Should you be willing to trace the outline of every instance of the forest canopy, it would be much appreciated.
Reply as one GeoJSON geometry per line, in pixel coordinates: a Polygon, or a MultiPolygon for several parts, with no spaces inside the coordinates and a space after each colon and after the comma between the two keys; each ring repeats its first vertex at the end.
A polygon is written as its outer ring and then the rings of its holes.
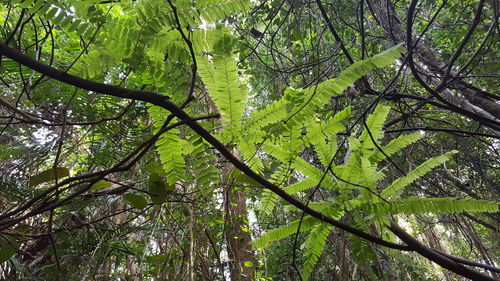
{"type": "Polygon", "coordinates": [[[496,1],[423,0],[397,1],[375,0],[306,1],[300,0],[110,0],[0,0],[0,280],[229,280],[233,281],[268,280],[500,280],[500,233],[500,78],[500,4],[496,1]]]}

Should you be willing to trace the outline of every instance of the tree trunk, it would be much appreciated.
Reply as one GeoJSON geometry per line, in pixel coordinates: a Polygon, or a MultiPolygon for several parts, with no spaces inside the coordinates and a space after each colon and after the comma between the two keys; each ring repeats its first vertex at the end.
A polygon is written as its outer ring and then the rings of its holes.
{"type": "MultiPolygon", "coordinates": [[[[230,176],[232,164],[226,164],[222,169],[222,188],[225,210],[225,224],[224,235],[226,239],[229,264],[230,277],[232,281],[253,281],[255,274],[256,258],[251,243],[252,239],[248,222],[248,215],[246,201],[246,196],[242,187],[234,186],[235,182],[230,176]]],[[[208,102],[212,112],[220,113],[218,109],[207,95],[208,102]]],[[[232,151],[234,155],[239,158],[239,153],[236,149],[232,151]]],[[[222,123],[223,120],[219,118],[217,122],[222,123]]]]}
{"type": "MultiPolygon", "coordinates": [[[[251,244],[251,235],[248,222],[248,215],[246,203],[246,197],[242,188],[233,186],[233,180],[225,183],[223,188],[226,213],[226,221],[225,234],[227,245],[228,256],[230,260],[229,266],[230,270],[231,280],[236,281],[249,281],[254,280],[256,260],[254,254],[251,244]]],[[[229,175],[231,165],[226,168],[226,175],[229,175]]]]}

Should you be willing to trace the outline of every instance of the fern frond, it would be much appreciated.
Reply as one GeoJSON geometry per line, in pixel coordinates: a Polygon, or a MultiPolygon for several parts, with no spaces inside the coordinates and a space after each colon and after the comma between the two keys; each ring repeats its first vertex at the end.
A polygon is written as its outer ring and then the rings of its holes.
{"type": "Polygon", "coordinates": [[[341,190],[346,189],[357,189],[363,192],[367,188],[374,190],[376,186],[376,183],[384,177],[384,172],[377,170],[377,166],[373,164],[365,157],[360,156],[356,151],[352,153],[348,163],[340,165],[333,167],[334,172],[340,180],[336,182],[340,187],[341,190]]]}
{"type": "Polygon", "coordinates": [[[291,162],[291,167],[295,170],[299,171],[305,175],[305,176],[310,177],[314,179],[319,181],[321,179],[323,172],[305,160],[301,158],[297,158],[292,164],[291,162]]]}
{"type": "MultiPolygon", "coordinates": [[[[305,249],[305,260],[302,269],[302,276],[304,280],[308,280],[325,247],[328,236],[333,228],[331,225],[321,222],[312,229],[305,242],[301,246],[301,248],[305,249]]],[[[336,219],[340,218],[344,213],[343,209],[336,205],[334,205],[328,202],[321,201],[319,202],[312,202],[308,205],[312,208],[336,219]]]]}
{"type": "MultiPolygon", "coordinates": [[[[125,18],[115,18],[114,20],[105,26],[104,33],[108,35],[104,43],[108,48],[116,52],[117,56],[125,57],[133,55],[134,47],[136,43],[141,35],[139,30],[135,28],[135,24],[133,19],[125,18]]],[[[149,47],[153,50],[161,49],[159,47],[153,48],[153,44],[149,47]]]]}
{"type": "MultiPolygon", "coordinates": [[[[271,180],[275,185],[280,186],[288,182],[291,176],[291,171],[289,165],[285,163],[279,166],[276,170],[271,176],[271,180]]],[[[266,189],[262,194],[261,204],[259,206],[262,211],[267,214],[271,213],[274,208],[275,204],[280,197],[276,194],[266,189]]]]}
{"type": "Polygon", "coordinates": [[[233,38],[228,33],[223,33],[220,38],[214,43],[214,53],[212,63],[208,62],[208,58],[203,59],[200,64],[200,75],[207,88],[209,94],[213,101],[220,111],[222,123],[225,127],[222,133],[222,140],[225,142],[231,142],[241,137],[241,122],[246,104],[247,96],[246,86],[239,84],[238,70],[234,56],[232,54],[232,48],[235,42],[233,38]]]}
{"type": "Polygon", "coordinates": [[[275,151],[272,155],[277,157],[281,162],[285,163],[289,163],[293,162],[303,147],[302,132],[302,128],[298,126],[291,127],[287,127],[282,131],[280,136],[276,139],[270,138],[269,142],[273,142],[275,148],[276,146],[279,152],[275,151]]]}
{"type": "Polygon", "coordinates": [[[157,150],[159,155],[162,166],[167,176],[167,182],[170,184],[174,184],[181,179],[183,174],[185,170],[186,163],[185,162],[184,155],[190,152],[190,143],[184,140],[179,137],[179,130],[173,129],[162,134],[160,138],[156,143],[157,150]]]}
{"type": "Polygon", "coordinates": [[[265,214],[271,214],[276,204],[276,203],[279,198],[280,197],[271,191],[266,189],[267,190],[264,190],[261,196],[261,202],[259,206],[259,210],[260,210],[265,214]]]}
{"type": "Polygon", "coordinates": [[[306,127],[308,128],[308,132],[306,136],[309,143],[313,145],[323,166],[327,167],[330,161],[331,161],[337,150],[337,139],[336,135],[337,133],[345,130],[346,128],[340,121],[350,116],[351,109],[350,106],[337,113],[334,117],[327,120],[328,121],[317,122],[319,123],[310,122],[306,127]]]}
{"type": "Polygon", "coordinates": [[[315,150],[321,163],[324,167],[328,167],[328,165],[334,156],[337,150],[337,144],[336,139],[331,140],[326,142],[325,138],[318,138],[314,140],[311,140],[310,143],[314,145],[315,150]]]}
{"type": "Polygon", "coordinates": [[[315,112],[329,101],[332,95],[340,94],[348,87],[371,70],[389,65],[405,51],[401,44],[393,47],[379,54],[365,60],[357,61],[345,70],[336,78],[325,81],[315,86],[302,90],[293,91],[285,94],[285,98],[289,99],[295,105],[288,116],[287,121],[287,125],[292,125],[304,121],[307,116],[312,116],[315,112]]]}
{"type": "Polygon", "coordinates": [[[290,194],[295,194],[295,193],[303,191],[313,187],[317,185],[319,181],[315,178],[308,177],[296,183],[290,185],[284,188],[285,191],[290,194]]]}
{"type": "Polygon", "coordinates": [[[281,99],[268,105],[263,109],[253,112],[250,118],[244,125],[245,128],[248,128],[248,133],[245,138],[252,142],[257,143],[262,142],[266,134],[262,129],[270,125],[277,123],[285,118],[287,114],[287,107],[289,100],[281,99]]]}
{"type": "Polygon", "coordinates": [[[328,119],[328,120],[315,123],[316,122],[309,122],[306,126],[308,130],[307,136],[309,140],[313,142],[319,138],[326,138],[328,139],[335,136],[339,132],[343,131],[347,128],[340,122],[349,116],[351,111],[350,105],[340,112],[336,114],[333,118],[328,119]]]}
{"type": "MultiPolygon", "coordinates": [[[[212,49],[216,41],[220,39],[221,35],[225,33],[229,33],[230,31],[229,27],[223,26],[217,26],[217,29],[205,29],[195,30],[191,32],[190,40],[193,44],[194,50],[199,54],[212,52],[212,49]]],[[[177,40],[183,40],[180,36],[177,40]]]]}
{"type": "MultiPolygon", "coordinates": [[[[252,2],[249,0],[197,0],[195,6],[196,11],[202,18],[208,22],[214,23],[227,17],[233,15],[241,13],[249,10],[252,6],[252,2]]],[[[198,18],[198,24],[203,22],[198,18]]]]}
{"type": "Polygon", "coordinates": [[[81,57],[71,70],[70,73],[78,75],[92,79],[98,75],[106,72],[111,66],[115,65],[119,62],[121,58],[115,56],[111,53],[112,51],[106,48],[100,48],[91,51],[81,57]]]}
{"type": "Polygon", "coordinates": [[[366,126],[358,139],[361,143],[361,147],[364,149],[371,149],[375,147],[374,141],[378,143],[381,138],[383,134],[382,128],[385,121],[390,110],[390,107],[385,105],[378,105],[375,109],[373,113],[369,115],[366,121],[366,126]]]}
{"type": "Polygon", "coordinates": [[[426,161],[413,170],[405,176],[397,179],[381,192],[381,196],[384,198],[397,198],[402,193],[404,188],[419,178],[423,176],[429,172],[434,168],[442,164],[450,159],[454,154],[458,153],[458,151],[453,150],[437,157],[432,158],[426,161]]]}
{"type": "Polygon", "coordinates": [[[425,198],[411,197],[406,199],[402,199],[397,201],[372,203],[367,203],[360,207],[363,210],[370,213],[379,215],[404,213],[405,214],[430,213],[446,213],[450,214],[468,212],[488,212],[493,213],[499,211],[500,203],[492,201],[474,199],[470,198],[463,199],[451,198],[425,198]]]}
{"type": "Polygon", "coordinates": [[[308,206],[315,210],[316,210],[325,214],[335,219],[338,219],[343,216],[345,212],[344,207],[337,204],[334,204],[330,202],[324,201],[317,201],[315,202],[310,202],[308,206]]]}
{"type": "Polygon", "coordinates": [[[352,253],[357,263],[363,264],[368,261],[372,261],[376,260],[376,256],[373,250],[367,240],[351,234],[348,234],[348,238],[351,248],[352,253]]]}
{"type": "Polygon", "coordinates": [[[213,186],[215,186],[219,181],[219,172],[216,166],[217,161],[216,156],[212,153],[209,145],[203,141],[203,139],[197,135],[193,135],[190,140],[193,145],[193,152],[189,154],[189,158],[187,162],[191,168],[191,173],[195,176],[196,182],[196,186],[201,190],[202,194],[206,194],[206,193],[211,191],[213,186]]]}
{"type": "Polygon", "coordinates": [[[213,64],[210,62],[208,56],[204,55],[200,55],[196,57],[198,68],[198,73],[202,79],[203,83],[205,84],[205,88],[210,92],[214,92],[216,91],[215,87],[216,83],[214,76],[214,72],[215,72],[213,64]]]}
{"type": "Polygon", "coordinates": [[[178,30],[169,30],[167,31],[162,31],[150,38],[148,38],[146,54],[147,54],[151,57],[156,58],[156,61],[163,61],[166,56],[170,61],[174,62],[181,61],[187,61],[191,60],[191,58],[187,47],[181,35],[178,30]]]}
{"type": "MultiPolygon", "coordinates": [[[[282,239],[296,233],[299,225],[300,220],[298,219],[288,224],[275,229],[269,231],[264,234],[252,242],[254,248],[263,248],[269,245],[271,242],[282,239]]],[[[320,221],[313,217],[309,216],[305,216],[302,221],[300,225],[300,231],[302,232],[307,231],[311,229],[317,225],[320,221]]]]}
{"type": "Polygon", "coordinates": [[[312,272],[322,253],[326,243],[329,234],[334,227],[330,225],[325,223],[318,223],[312,230],[308,236],[306,240],[300,247],[305,249],[305,261],[302,268],[302,277],[304,281],[307,281],[311,275],[312,272]]]}
{"type": "Polygon", "coordinates": [[[247,164],[247,165],[255,171],[260,172],[262,172],[264,168],[264,165],[260,157],[258,157],[257,152],[257,148],[255,144],[255,143],[247,141],[246,137],[241,139],[243,140],[238,142],[238,147],[241,154],[242,158],[247,164]]]}
{"type": "Polygon", "coordinates": [[[136,16],[135,20],[139,25],[141,29],[141,35],[147,37],[154,36],[161,31],[166,27],[174,26],[173,21],[168,17],[167,12],[167,6],[157,1],[151,0],[144,0],[146,1],[141,1],[130,7],[133,11],[132,14],[136,16]]]}
{"type": "MultiPolygon", "coordinates": [[[[289,194],[294,194],[306,190],[316,186],[319,182],[319,179],[308,177],[303,179],[298,182],[291,184],[282,189],[289,194]]],[[[268,190],[263,191],[262,201],[261,208],[265,213],[269,214],[273,209],[277,200],[279,199],[279,196],[268,190]]],[[[312,208],[322,212],[328,211],[330,216],[337,215],[338,208],[332,209],[331,203],[323,202],[311,202],[309,206],[312,208]],[[335,212],[331,211],[335,209],[335,212]]]]}
{"type": "Polygon", "coordinates": [[[384,173],[381,173],[383,172],[377,170],[377,166],[371,163],[366,157],[362,157],[361,160],[361,164],[358,177],[360,185],[374,189],[375,189],[375,184],[384,177],[384,173]]]}
{"type": "MultiPolygon", "coordinates": [[[[167,180],[168,184],[174,184],[182,178],[183,173],[185,173],[186,165],[184,155],[191,153],[194,149],[191,143],[190,143],[185,140],[181,139],[179,135],[180,131],[176,129],[172,129],[162,134],[156,144],[157,149],[163,169],[167,176],[167,180]]],[[[157,106],[151,106],[148,110],[149,113],[153,122],[154,127],[158,130],[163,124],[168,113],[165,109],[157,106]]]]}
{"type": "MultiPolygon", "coordinates": [[[[418,131],[417,133],[402,135],[392,140],[386,145],[382,147],[382,151],[388,156],[390,156],[404,148],[416,142],[423,137],[418,131]]],[[[386,156],[380,151],[376,149],[369,157],[370,161],[375,164],[383,160],[386,156]]]]}
{"type": "MultiPolygon", "coordinates": [[[[306,190],[312,188],[319,182],[313,178],[308,177],[296,183],[294,183],[283,188],[287,193],[292,194],[306,190]]],[[[264,213],[269,214],[272,212],[276,203],[279,198],[279,196],[268,190],[263,191],[261,209],[264,213]]]]}
{"type": "Polygon", "coordinates": [[[15,5],[20,8],[25,8],[31,13],[45,19],[53,24],[58,26],[64,29],[68,32],[75,32],[79,35],[88,38],[97,30],[91,23],[75,15],[74,12],[54,3],[54,1],[36,0],[15,0],[10,2],[10,4],[15,5]]]}

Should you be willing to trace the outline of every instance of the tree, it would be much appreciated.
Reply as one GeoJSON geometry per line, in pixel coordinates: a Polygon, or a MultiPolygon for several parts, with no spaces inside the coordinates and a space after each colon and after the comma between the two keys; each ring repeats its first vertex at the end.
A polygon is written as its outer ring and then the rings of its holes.
{"type": "Polygon", "coordinates": [[[499,107],[493,63],[488,63],[498,52],[498,8],[495,2],[462,3],[419,1],[389,3],[375,0],[329,2],[273,1],[258,4],[245,0],[169,1],[18,0],[2,1],[1,85],[1,174],[0,257],[3,279],[134,280],[318,280],[362,278],[368,280],[434,280],[429,261],[443,268],[442,275],[448,280],[494,280],[500,276],[497,264],[498,208],[497,196],[499,107]],[[448,30],[463,36],[463,40],[450,40],[448,30]],[[476,253],[464,260],[470,246],[476,253]],[[464,237],[470,240],[453,241],[451,237],[464,237]]]}

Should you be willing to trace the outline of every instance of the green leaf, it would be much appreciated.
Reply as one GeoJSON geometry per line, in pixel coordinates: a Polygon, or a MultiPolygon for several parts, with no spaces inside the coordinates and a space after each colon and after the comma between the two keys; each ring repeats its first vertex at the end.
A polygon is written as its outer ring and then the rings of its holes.
{"type": "Polygon", "coordinates": [[[111,187],[112,185],[112,183],[108,181],[104,180],[100,180],[91,186],[91,190],[99,190],[111,187]]]}
{"type": "Polygon", "coordinates": [[[366,121],[366,127],[363,131],[361,135],[358,139],[362,144],[362,147],[366,149],[370,149],[375,147],[374,141],[378,143],[383,134],[382,128],[385,121],[390,110],[390,106],[382,105],[378,105],[375,109],[373,113],[369,115],[366,121]]]}
{"type": "Polygon", "coordinates": [[[295,105],[293,109],[289,111],[287,119],[287,126],[291,126],[299,122],[302,122],[314,114],[319,109],[329,102],[332,96],[340,94],[351,85],[366,74],[374,69],[384,67],[393,63],[395,59],[401,56],[405,49],[400,44],[370,58],[356,62],[346,69],[336,78],[327,80],[311,87],[305,89],[289,90],[285,91],[285,98],[295,105]]]}
{"type": "Polygon", "coordinates": [[[32,177],[30,177],[29,184],[30,187],[34,187],[46,182],[49,182],[56,179],[56,175],[59,180],[63,178],[68,177],[70,174],[69,169],[61,167],[54,170],[53,168],[51,169],[46,170],[32,177]]]}
{"type": "Polygon", "coordinates": [[[463,199],[451,198],[427,198],[409,197],[411,198],[401,199],[396,201],[372,203],[363,204],[360,208],[367,212],[381,215],[390,214],[397,214],[401,213],[408,214],[437,213],[446,213],[450,214],[468,212],[488,212],[493,213],[498,212],[500,204],[494,201],[490,201],[468,198],[463,199]]]}
{"type": "Polygon", "coordinates": [[[207,89],[210,96],[221,114],[221,118],[224,129],[222,133],[222,140],[230,142],[241,137],[242,129],[241,123],[244,115],[245,108],[247,101],[247,87],[240,82],[237,63],[232,52],[233,47],[236,41],[229,33],[228,29],[217,27],[218,37],[213,44],[214,54],[211,62],[204,56],[198,56],[198,61],[199,73],[207,89]]]}
{"type": "Polygon", "coordinates": [[[235,179],[241,183],[245,183],[250,185],[253,186],[261,186],[261,184],[257,182],[257,181],[243,173],[238,169],[235,167],[234,166],[231,170],[231,176],[235,179]]]}
{"type": "Polygon", "coordinates": [[[245,261],[244,264],[245,267],[254,267],[254,266],[253,262],[249,261],[245,261]]]}
{"type": "Polygon", "coordinates": [[[384,198],[396,198],[402,193],[404,188],[429,172],[436,167],[442,164],[450,159],[454,154],[458,153],[458,151],[454,150],[446,153],[437,157],[429,159],[420,165],[405,176],[397,179],[381,192],[381,196],[384,198]]]}
{"type": "Polygon", "coordinates": [[[125,200],[129,203],[134,207],[138,209],[142,209],[146,208],[148,204],[146,199],[142,196],[137,194],[132,193],[128,193],[123,195],[124,200],[125,200]]]}
{"type": "Polygon", "coordinates": [[[305,248],[305,256],[306,258],[302,270],[302,274],[303,280],[307,281],[311,275],[317,262],[322,254],[329,234],[334,227],[325,223],[319,223],[312,229],[305,242],[301,246],[301,248],[305,248]]]}
{"type": "Polygon", "coordinates": [[[378,163],[382,160],[386,158],[386,155],[390,156],[404,148],[416,142],[423,137],[420,132],[410,134],[402,135],[392,140],[386,145],[382,147],[383,153],[378,149],[372,153],[369,157],[372,163],[378,163]]]}
{"type": "Polygon", "coordinates": [[[151,173],[149,179],[148,183],[148,187],[151,199],[154,204],[159,205],[163,204],[166,200],[168,194],[174,191],[175,187],[174,185],[165,184],[165,181],[156,173],[151,173]]]}
{"type": "Polygon", "coordinates": [[[47,18],[53,18],[59,10],[58,8],[52,7],[48,12],[46,15],[47,18]]]}
{"type": "Polygon", "coordinates": [[[20,241],[16,241],[15,239],[9,238],[4,238],[0,240],[0,263],[2,263],[8,260],[13,256],[15,255],[20,245],[20,241]]]}
{"type": "Polygon", "coordinates": [[[377,259],[375,252],[373,250],[367,240],[363,239],[351,234],[348,234],[348,239],[350,243],[352,251],[352,253],[356,261],[361,264],[365,264],[368,262],[372,261],[376,261],[377,259]]]}
{"type": "Polygon", "coordinates": [[[158,174],[159,175],[165,175],[165,174],[160,164],[159,164],[155,162],[151,162],[147,164],[144,167],[147,171],[158,174]]]}
{"type": "Polygon", "coordinates": [[[301,232],[310,230],[320,222],[320,221],[313,217],[309,216],[305,216],[301,223],[299,219],[292,222],[287,225],[284,225],[278,228],[270,230],[259,237],[252,241],[253,246],[256,248],[262,248],[270,245],[270,242],[276,241],[296,233],[300,222],[300,230],[301,232]]]}

